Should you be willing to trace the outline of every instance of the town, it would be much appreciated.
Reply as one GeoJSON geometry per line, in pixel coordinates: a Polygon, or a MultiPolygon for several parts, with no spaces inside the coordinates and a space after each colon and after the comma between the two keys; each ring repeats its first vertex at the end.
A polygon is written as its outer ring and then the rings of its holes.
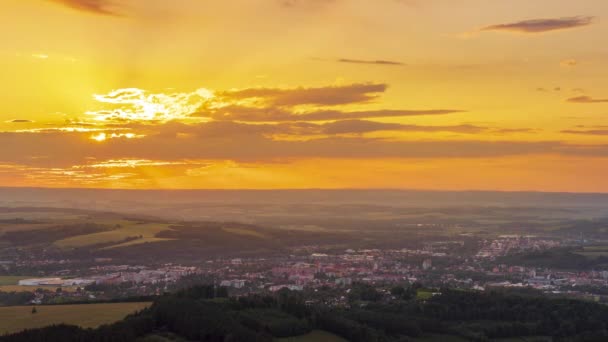
{"type": "MultiPolygon", "coordinates": [[[[76,273],[68,269],[51,272],[43,277],[21,279],[18,283],[22,289],[29,289],[35,294],[28,301],[34,304],[124,298],[136,296],[152,296],[196,284],[208,283],[227,288],[233,296],[255,293],[274,292],[284,289],[313,292],[319,289],[334,289],[335,297],[325,301],[334,305],[345,305],[344,299],[354,284],[366,284],[386,293],[394,286],[416,286],[438,291],[443,288],[467,289],[477,291],[500,288],[515,289],[532,289],[550,295],[584,299],[608,303],[608,269],[581,271],[506,263],[504,257],[521,253],[551,251],[576,242],[530,236],[502,235],[492,239],[479,240],[477,251],[463,252],[466,242],[456,240],[428,242],[418,249],[407,248],[397,249],[348,249],[331,253],[316,246],[305,246],[293,249],[290,255],[272,257],[211,259],[199,265],[164,264],[160,265],[116,265],[111,258],[96,258],[93,265],[76,273]]],[[[31,260],[19,262],[17,266],[27,267],[33,264],[39,265],[42,261],[31,260]]],[[[70,260],[60,260],[66,266],[71,264],[70,260]]]]}

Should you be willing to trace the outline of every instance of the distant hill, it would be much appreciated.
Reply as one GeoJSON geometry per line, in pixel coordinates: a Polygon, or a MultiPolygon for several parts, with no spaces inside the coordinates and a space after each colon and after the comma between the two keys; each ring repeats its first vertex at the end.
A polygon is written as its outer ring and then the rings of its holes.
{"type": "Polygon", "coordinates": [[[81,189],[7,188],[0,188],[0,207],[48,207],[117,212],[128,215],[144,215],[173,220],[204,221],[229,221],[276,226],[313,226],[332,229],[360,224],[369,227],[371,222],[380,223],[392,220],[389,224],[444,223],[448,221],[464,224],[479,223],[510,222],[538,224],[542,220],[558,221],[563,220],[600,218],[608,216],[608,194],[516,192],[379,190],[115,190],[81,189]]]}

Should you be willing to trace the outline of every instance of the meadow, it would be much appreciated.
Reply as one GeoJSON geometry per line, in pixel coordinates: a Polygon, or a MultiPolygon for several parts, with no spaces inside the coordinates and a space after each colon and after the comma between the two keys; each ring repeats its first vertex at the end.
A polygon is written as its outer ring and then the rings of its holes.
{"type": "Polygon", "coordinates": [[[132,221],[121,221],[115,223],[116,229],[84,235],[79,235],[56,241],[54,244],[58,247],[64,249],[85,247],[99,244],[115,243],[117,244],[105,248],[122,247],[137,244],[154,242],[167,240],[161,239],[155,237],[159,232],[170,229],[168,224],[154,223],[143,223],[132,221]],[[137,238],[137,239],[125,242],[129,238],[137,238]]]}
{"type": "Polygon", "coordinates": [[[34,277],[28,276],[0,276],[0,286],[6,286],[17,285],[20,280],[31,278],[35,278],[34,277]]]}
{"type": "Polygon", "coordinates": [[[58,288],[61,288],[62,291],[71,292],[75,292],[78,287],[76,286],[67,286],[45,285],[34,286],[18,285],[0,285],[0,292],[33,292],[37,290],[37,289],[41,289],[50,291],[54,291],[58,288]]]}
{"type": "Polygon", "coordinates": [[[75,325],[85,328],[92,328],[117,321],[132,313],[147,307],[150,303],[142,302],[137,303],[113,303],[93,304],[36,306],[37,313],[32,313],[32,306],[22,306],[0,307],[0,334],[12,333],[31,328],[38,328],[50,325],[63,323],[75,325]]]}
{"type": "Polygon", "coordinates": [[[595,245],[593,246],[587,246],[583,247],[583,251],[577,252],[575,253],[581,255],[582,255],[588,258],[593,259],[604,256],[608,256],[608,245],[595,245]]]}

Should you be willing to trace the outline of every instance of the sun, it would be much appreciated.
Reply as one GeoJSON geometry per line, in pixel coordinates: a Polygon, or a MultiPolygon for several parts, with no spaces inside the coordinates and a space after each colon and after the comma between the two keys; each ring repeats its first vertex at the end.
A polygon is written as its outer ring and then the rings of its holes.
{"type": "Polygon", "coordinates": [[[107,134],[102,132],[91,136],[91,139],[96,141],[101,142],[105,141],[107,138],[107,134]]]}

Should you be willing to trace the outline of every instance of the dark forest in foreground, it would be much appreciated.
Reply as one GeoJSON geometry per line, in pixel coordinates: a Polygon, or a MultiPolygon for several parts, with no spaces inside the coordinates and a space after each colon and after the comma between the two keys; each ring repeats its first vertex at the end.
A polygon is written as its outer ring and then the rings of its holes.
{"type": "Polygon", "coordinates": [[[330,308],[320,304],[312,304],[301,294],[283,290],[272,296],[251,295],[239,298],[229,297],[226,289],[209,286],[199,286],[158,297],[151,307],[114,324],[94,329],[82,329],[74,326],[62,325],[30,330],[0,338],[4,342],[47,341],[156,341],[160,340],[269,342],[276,338],[302,335],[314,329],[329,331],[352,342],[397,341],[414,341],[421,336],[456,336],[473,341],[489,341],[500,338],[525,337],[531,341],[606,341],[608,337],[608,307],[594,303],[564,299],[552,299],[532,294],[497,292],[480,293],[445,289],[439,294],[425,300],[416,299],[412,288],[394,287],[390,294],[399,299],[389,304],[382,300],[383,295],[370,286],[359,285],[354,287],[349,299],[352,305],[347,308],[330,308]]]}

